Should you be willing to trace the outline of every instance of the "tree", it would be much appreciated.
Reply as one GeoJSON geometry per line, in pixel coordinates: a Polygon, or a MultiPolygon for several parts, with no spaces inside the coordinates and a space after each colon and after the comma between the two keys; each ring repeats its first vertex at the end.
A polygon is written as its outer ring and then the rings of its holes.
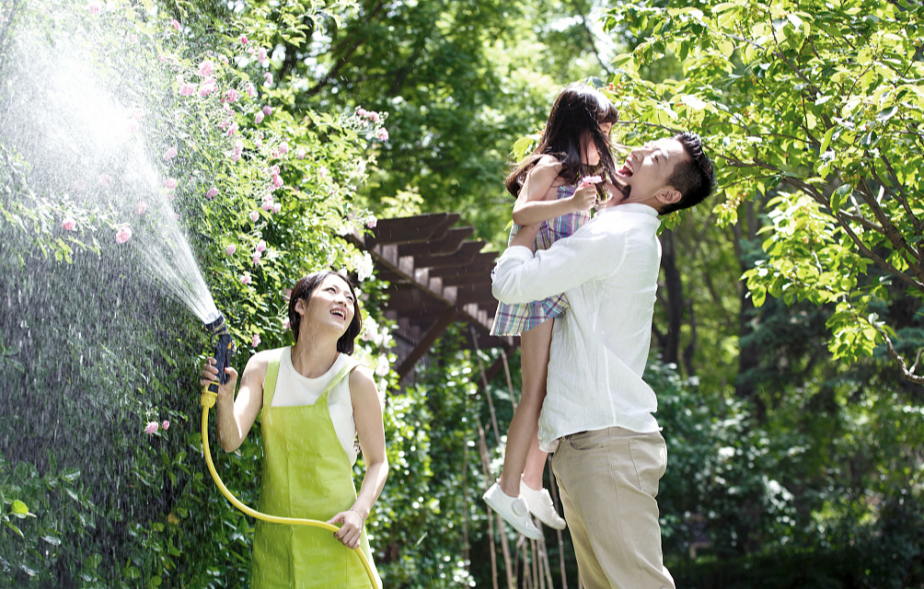
{"type": "Polygon", "coordinates": [[[643,39],[632,53],[617,57],[613,96],[634,121],[626,140],[647,136],[654,130],[692,129],[701,132],[717,165],[719,186],[724,202],[716,208],[723,223],[735,222],[740,204],[755,197],[768,199],[769,235],[762,245],[767,257],[745,272],[754,305],[761,306],[769,293],[788,304],[798,301],[834,305],[834,312],[827,320],[833,358],[854,361],[871,354],[882,343],[908,382],[924,383],[924,377],[916,368],[924,346],[920,302],[924,297],[924,181],[918,172],[924,158],[924,83],[924,64],[919,60],[924,9],[916,3],[861,0],[799,2],[738,0],[734,2],[667,3],[663,8],[632,4],[609,11],[606,28],[627,28],[643,39]],[[666,59],[680,60],[684,76],[656,83],[642,79],[640,67],[666,59]]]}

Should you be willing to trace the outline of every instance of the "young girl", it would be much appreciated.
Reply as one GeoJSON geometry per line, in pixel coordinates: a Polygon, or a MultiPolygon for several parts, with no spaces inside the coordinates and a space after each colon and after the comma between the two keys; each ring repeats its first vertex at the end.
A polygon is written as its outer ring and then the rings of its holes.
{"type": "MultiPolygon", "coordinates": [[[[610,195],[603,184],[620,186],[610,149],[609,134],[613,124],[618,120],[617,110],[603,94],[583,84],[572,84],[565,88],[556,99],[537,148],[515,168],[505,181],[508,191],[517,198],[513,213],[514,225],[510,237],[516,234],[520,226],[541,223],[536,243],[538,249],[548,249],[556,240],[569,236],[590,219],[590,210],[598,200],[607,201],[610,195]]],[[[554,318],[562,315],[570,305],[563,294],[528,304],[499,304],[492,330],[492,335],[521,335],[522,394],[508,431],[503,469],[500,478],[483,496],[486,503],[522,534],[533,539],[541,539],[542,535],[529,516],[529,511],[550,527],[563,530],[565,522],[556,511],[548,491],[541,486],[547,453],[540,450],[538,442],[538,418],[546,392],[547,367],[554,318]]]]}

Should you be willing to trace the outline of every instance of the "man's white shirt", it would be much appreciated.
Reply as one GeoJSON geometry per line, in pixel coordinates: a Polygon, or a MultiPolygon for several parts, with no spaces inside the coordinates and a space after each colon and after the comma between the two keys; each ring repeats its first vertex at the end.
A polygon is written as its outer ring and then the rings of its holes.
{"type": "Polygon", "coordinates": [[[656,394],[642,379],[650,346],[651,330],[661,253],[656,233],[660,223],[656,211],[647,205],[631,203],[604,209],[571,236],[556,242],[551,248],[533,253],[526,247],[509,247],[498,260],[493,277],[493,294],[500,302],[523,303],[539,300],[564,292],[571,306],[554,324],[548,371],[547,395],[539,419],[539,446],[546,451],[555,451],[560,437],[578,432],[620,427],[642,433],[659,430],[658,424],[652,413],[657,410],[656,394]]]}

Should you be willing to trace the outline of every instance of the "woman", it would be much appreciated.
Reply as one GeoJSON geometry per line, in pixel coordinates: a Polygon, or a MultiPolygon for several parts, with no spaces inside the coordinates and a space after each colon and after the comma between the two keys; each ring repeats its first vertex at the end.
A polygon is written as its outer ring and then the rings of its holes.
{"type": "MultiPolygon", "coordinates": [[[[217,427],[220,445],[227,453],[239,448],[262,408],[261,429],[264,454],[264,467],[260,496],[260,511],[279,516],[320,520],[342,525],[336,533],[314,527],[257,522],[252,571],[252,588],[368,588],[369,578],[357,556],[344,548],[360,548],[372,563],[364,523],[384,485],[388,473],[382,407],[371,372],[350,357],[361,326],[360,312],[352,284],[340,274],[327,271],[306,276],[297,282],[290,297],[288,314],[296,345],[255,354],[246,365],[237,398],[233,399],[238,373],[227,367],[228,382],[218,388],[217,427]],[[367,470],[358,497],[352,483],[352,466],[357,456],[353,442],[357,434],[367,470]]],[[[218,378],[214,359],[210,357],[202,372],[203,386],[218,378]]]]}

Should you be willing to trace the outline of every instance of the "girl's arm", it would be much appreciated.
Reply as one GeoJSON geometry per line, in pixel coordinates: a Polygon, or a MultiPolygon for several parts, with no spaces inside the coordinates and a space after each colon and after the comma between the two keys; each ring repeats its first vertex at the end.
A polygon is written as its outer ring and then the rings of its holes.
{"type": "Polygon", "coordinates": [[[596,194],[593,185],[578,188],[572,196],[566,199],[546,200],[549,194],[553,183],[558,177],[561,170],[561,163],[552,156],[544,156],[528,174],[515,204],[513,214],[513,219],[516,224],[521,226],[541,223],[569,213],[581,210],[589,210],[594,204],[596,200],[596,194]]]}
{"type": "Polygon", "coordinates": [[[383,409],[372,374],[365,367],[359,367],[350,374],[350,387],[355,424],[366,469],[361,488],[356,500],[350,509],[334,516],[328,523],[332,524],[341,523],[342,527],[333,535],[349,548],[357,548],[359,544],[364,523],[383,488],[388,474],[388,466],[383,419],[383,409]]]}
{"type": "MultiPolygon", "coordinates": [[[[226,372],[231,376],[224,385],[220,385],[216,405],[217,416],[216,424],[220,446],[226,452],[231,452],[237,449],[246,437],[262,407],[263,383],[268,363],[268,356],[265,351],[252,357],[246,365],[236,400],[233,395],[238,376],[237,370],[229,367],[226,372]]],[[[217,380],[218,370],[215,366],[215,359],[210,357],[203,368],[200,383],[205,387],[209,382],[217,380]]]]}

